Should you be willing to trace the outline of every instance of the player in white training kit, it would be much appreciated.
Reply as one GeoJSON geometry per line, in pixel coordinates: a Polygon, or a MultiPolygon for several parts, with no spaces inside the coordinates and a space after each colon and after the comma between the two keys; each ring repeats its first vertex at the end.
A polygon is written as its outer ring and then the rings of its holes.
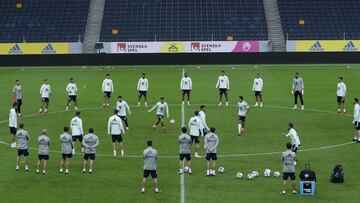
{"type": "Polygon", "coordinates": [[[354,101],[354,116],[352,124],[353,122],[355,129],[355,136],[353,140],[354,141],[360,142],[360,109],[359,100],[358,98],[354,98],[353,103],[354,101]]]}
{"type": "Polygon", "coordinates": [[[150,112],[154,110],[155,108],[157,109],[156,114],[157,118],[157,122],[153,125],[153,130],[155,131],[158,124],[161,123],[162,129],[165,134],[167,131],[167,130],[164,124],[164,117],[165,111],[169,119],[169,110],[168,105],[165,101],[164,97],[161,97],[159,102],[158,102],[147,112],[150,112]]]}
{"type": "Polygon", "coordinates": [[[187,104],[190,105],[190,94],[192,90],[192,81],[190,77],[189,78],[188,73],[184,73],[184,75],[181,80],[180,85],[180,89],[182,93],[182,104],[184,104],[185,100],[185,94],[187,97],[187,104]]]}
{"type": "Polygon", "coordinates": [[[299,137],[295,129],[294,130],[294,126],[293,123],[289,123],[288,126],[288,133],[284,133],[283,136],[288,137],[292,138],[291,139],[292,149],[293,152],[297,153],[297,151],[301,144],[299,137]]]}
{"type": "Polygon", "coordinates": [[[257,73],[253,83],[252,91],[254,92],[255,96],[256,102],[254,106],[257,107],[260,103],[260,107],[262,107],[263,106],[262,99],[263,84],[263,80],[260,76],[260,73],[257,73]]]}
{"type": "Polygon", "coordinates": [[[200,158],[201,157],[198,153],[200,145],[200,139],[199,139],[201,134],[200,130],[201,128],[201,124],[202,122],[199,116],[199,112],[197,111],[195,111],[194,114],[194,116],[190,118],[188,126],[189,126],[191,141],[194,142],[195,142],[195,156],[196,158],[200,158]]]}
{"type": "Polygon", "coordinates": [[[339,80],[337,86],[337,97],[338,109],[338,113],[346,113],[345,104],[346,87],[345,83],[343,81],[343,77],[339,77],[339,80]]]}
{"type": "Polygon", "coordinates": [[[43,169],[42,173],[45,174],[46,174],[47,164],[47,160],[49,160],[49,153],[50,139],[47,135],[47,130],[45,129],[44,128],[41,132],[41,136],[38,137],[39,152],[38,156],[37,167],[36,173],[38,174],[40,173],[40,169],[41,161],[43,161],[43,169]]]}
{"type": "Polygon", "coordinates": [[[66,90],[68,93],[68,100],[66,108],[66,112],[67,110],[68,112],[69,106],[72,100],[75,104],[75,108],[76,112],[78,110],[77,103],[77,93],[78,89],[76,83],[75,83],[73,78],[70,78],[70,83],[67,85],[66,90]]]}
{"type": "Polygon", "coordinates": [[[138,106],[140,106],[141,97],[143,96],[144,98],[144,102],[146,103],[144,103],[146,107],[148,106],[147,101],[147,94],[149,86],[149,84],[148,80],[145,76],[145,72],[144,74],[143,72],[141,77],[138,81],[137,87],[138,93],[138,106]]]}
{"type": "MultiPolygon", "coordinates": [[[[83,140],[83,128],[82,119],[80,117],[80,112],[76,112],[74,117],[71,119],[70,126],[72,132],[73,148],[72,153],[74,156],[75,152],[75,143],[78,139],[81,144],[83,140]]],[[[82,153],[84,150],[83,145],[82,147],[82,153]]]]}
{"type": "Polygon", "coordinates": [[[209,128],[206,122],[206,107],[205,105],[201,105],[200,107],[199,116],[201,120],[200,128],[201,132],[201,133],[204,137],[210,129],[209,128]]]}
{"type": "Polygon", "coordinates": [[[15,140],[17,129],[17,114],[16,109],[18,105],[17,103],[13,103],[12,107],[9,112],[9,117],[8,121],[9,123],[10,135],[12,139],[11,148],[15,148],[17,147],[16,138],[15,140]]]}
{"type": "Polygon", "coordinates": [[[229,81],[228,76],[225,75],[225,71],[221,71],[220,77],[219,75],[216,85],[216,89],[217,87],[219,90],[219,102],[218,106],[221,106],[222,104],[222,96],[225,95],[226,102],[226,106],[228,106],[228,92],[230,89],[230,85],[229,81]]]}
{"type": "Polygon", "coordinates": [[[47,78],[46,80],[45,78],[44,83],[40,88],[40,93],[41,105],[39,110],[39,114],[44,113],[46,114],[48,111],[49,101],[51,92],[51,88],[49,84],[47,78]]]}
{"type": "Polygon", "coordinates": [[[105,75],[107,76],[106,77],[103,81],[102,86],[102,91],[104,95],[104,99],[103,108],[108,108],[110,106],[109,101],[111,97],[111,95],[113,92],[114,91],[113,82],[111,78],[109,73],[105,75]]]}
{"type": "Polygon", "coordinates": [[[247,102],[245,101],[244,100],[243,96],[239,96],[238,107],[238,119],[239,123],[238,124],[238,136],[240,136],[244,134],[245,122],[247,115],[249,112],[249,108],[250,108],[247,102]]]}
{"type": "Polygon", "coordinates": [[[125,134],[125,132],[121,119],[118,115],[119,111],[115,109],[114,111],[114,115],[109,118],[108,123],[108,135],[110,135],[112,136],[112,140],[113,152],[114,157],[116,157],[117,154],[116,149],[116,142],[118,142],[120,146],[121,154],[122,158],[124,156],[123,137],[121,136],[125,134]]]}
{"type": "Polygon", "coordinates": [[[128,119],[126,115],[126,112],[127,110],[130,116],[131,114],[130,108],[127,102],[123,100],[122,96],[119,96],[118,99],[116,106],[116,110],[118,110],[118,115],[125,124],[126,128],[126,132],[127,131],[129,130],[128,119]]]}

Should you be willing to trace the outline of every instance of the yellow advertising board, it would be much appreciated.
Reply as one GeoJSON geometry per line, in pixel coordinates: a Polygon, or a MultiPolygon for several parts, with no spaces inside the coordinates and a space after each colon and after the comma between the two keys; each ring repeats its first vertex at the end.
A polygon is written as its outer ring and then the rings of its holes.
{"type": "Polygon", "coordinates": [[[299,40],[301,41],[296,41],[296,52],[355,52],[359,51],[360,47],[360,40],[310,40],[312,41],[304,40],[299,40]]]}
{"type": "Polygon", "coordinates": [[[3,55],[8,55],[27,54],[68,54],[69,52],[69,43],[0,43],[0,54],[3,55]]]}
{"type": "Polygon", "coordinates": [[[175,42],[164,42],[161,48],[160,49],[160,53],[184,53],[185,51],[185,42],[179,42],[173,41],[175,42]]]}

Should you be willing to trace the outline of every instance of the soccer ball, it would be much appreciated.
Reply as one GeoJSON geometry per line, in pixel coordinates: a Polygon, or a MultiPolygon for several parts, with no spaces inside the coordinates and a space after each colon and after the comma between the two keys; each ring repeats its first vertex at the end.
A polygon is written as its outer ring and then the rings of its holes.
{"type": "Polygon", "coordinates": [[[174,125],[176,123],[175,119],[171,119],[170,122],[171,125],[174,125]]]}
{"type": "Polygon", "coordinates": [[[184,172],[187,173],[188,173],[189,169],[189,167],[187,166],[184,167],[184,172]]]}
{"type": "Polygon", "coordinates": [[[259,175],[258,171],[253,171],[252,174],[254,177],[258,177],[259,175]]]}
{"type": "Polygon", "coordinates": [[[280,177],[280,172],[276,171],[274,173],[274,177],[280,177]]]}
{"type": "Polygon", "coordinates": [[[247,176],[248,180],[253,180],[254,179],[254,175],[251,173],[250,172],[247,176]]]}
{"type": "Polygon", "coordinates": [[[267,177],[271,176],[271,170],[269,169],[265,169],[264,174],[265,177],[267,177]]]}
{"type": "Polygon", "coordinates": [[[220,166],[218,169],[219,174],[220,173],[224,173],[224,169],[225,170],[223,166],[220,166]]]}
{"type": "Polygon", "coordinates": [[[242,179],[243,175],[241,172],[237,172],[236,177],[238,179],[242,179]]]}

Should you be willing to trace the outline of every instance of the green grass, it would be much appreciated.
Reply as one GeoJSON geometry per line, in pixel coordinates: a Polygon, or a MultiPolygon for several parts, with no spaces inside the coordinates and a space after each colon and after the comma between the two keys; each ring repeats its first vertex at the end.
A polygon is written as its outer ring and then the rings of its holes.
{"type": "MultiPolygon", "coordinates": [[[[347,143],[353,138],[351,98],[358,96],[360,89],[358,82],[360,71],[356,65],[349,69],[342,65],[302,66],[286,66],[280,65],[260,66],[256,69],[252,65],[244,66],[233,66],[203,66],[199,69],[194,66],[185,67],[193,81],[192,106],[185,106],[186,122],[200,104],[208,104],[207,121],[210,126],[216,127],[220,140],[218,165],[225,166],[225,173],[210,178],[204,177],[206,163],[204,159],[193,159],[193,175],[185,175],[185,202],[341,202],[356,202],[357,190],[360,180],[357,174],[360,169],[358,162],[358,144],[352,144],[339,147],[299,152],[297,172],[308,162],[317,173],[317,194],[313,197],[294,195],[281,196],[281,178],[263,177],[262,173],[265,168],[282,171],[280,154],[259,155],[249,156],[244,154],[279,152],[284,151],[284,145],[288,140],[281,136],[290,121],[294,123],[302,142],[301,149],[314,149],[325,146],[347,143]],[[252,108],[246,122],[246,135],[242,137],[236,136],[237,128],[236,106],[237,96],[243,95],[250,105],[255,104],[251,87],[253,78],[257,71],[261,73],[264,80],[264,108],[252,108]],[[305,106],[307,110],[303,112],[290,110],[293,104],[291,89],[292,77],[296,71],[300,71],[305,83],[305,106]],[[218,93],[215,86],[218,74],[224,68],[230,79],[231,86],[229,107],[217,107],[218,93]],[[347,104],[349,115],[341,117],[335,113],[337,109],[335,93],[338,76],[343,76],[348,87],[347,104]],[[345,169],[345,183],[336,185],[329,182],[329,177],[334,165],[342,163],[345,169]],[[257,169],[261,175],[253,181],[235,179],[235,174],[239,171],[245,174],[257,169]],[[220,156],[236,154],[241,156],[232,157],[220,156]]],[[[150,178],[145,195],[139,192],[142,175],[143,159],[134,157],[117,158],[98,156],[95,163],[95,169],[92,175],[80,173],[82,158],[79,154],[72,159],[71,175],[62,175],[58,173],[60,154],[51,152],[47,176],[35,175],[35,168],[38,151],[30,150],[30,162],[31,172],[15,171],[16,151],[5,145],[0,144],[0,192],[1,202],[173,202],[180,202],[180,178],[178,174],[178,145],[177,140],[181,123],[181,113],[179,83],[183,67],[130,67],[105,69],[105,66],[94,68],[73,67],[75,69],[61,68],[0,69],[0,79],[2,87],[0,94],[0,121],[0,141],[10,142],[7,124],[8,109],[11,105],[11,90],[15,79],[21,79],[24,97],[23,106],[24,117],[18,120],[25,124],[31,136],[30,147],[37,148],[36,139],[42,128],[47,128],[52,142],[50,150],[59,151],[60,147],[58,138],[64,126],[68,125],[75,112],[64,112],[67,97],[65,88],[69,78],[74,77],[79,88],[79,106],[85,129],[93,126],[100,139],[98,154],[112,155],[111,140],[106,134],[107,119],[112,113],[112,108],[104,110],[100,108],[102,103],[101,83],[106,73],[110,73],[115,84],[115,95],[122,95],[130,105],[135,105],[137,101],[136,83],[141,73],[145,72],[150,82],[149,103],[154,105],[162,95],[170,105],[170,117],[177,120],[176,126],[170,126],[167,119],[168,133],[152,132],[151,127],[155,119],[155,112],[147,113],[148,108],[132,106],[132,114],[129,118],[130,132],[124,137],[125,151],[127,155],[141,156],[147,139],[153,139],[155,147],[159,153],[158,167],[159,181],[162,193],[157,195],[153,192],[150,178]],[[36,116],[40,104],[38,92],[44,78],[48,78],[53,92],[48,116],[36,116]]],[[[115,106],[115,96],[111,101],[115,106]]]]}

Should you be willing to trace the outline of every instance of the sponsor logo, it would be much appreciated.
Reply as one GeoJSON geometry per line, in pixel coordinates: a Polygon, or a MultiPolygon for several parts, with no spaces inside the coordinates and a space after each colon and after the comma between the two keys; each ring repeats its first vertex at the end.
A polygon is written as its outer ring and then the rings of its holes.
{"type": "Polygon", "coordinates": [[[178,48],[176,44],[177,43],[171,43],[169,49],[168,47],[168,51],[174,53],[174,52],[178,52],[178,48]]]}
{"type": "Polygon", "coordinates": [[[133,53],[144,52],[141,50],[144,50],[148,48],[149,47],[145,44],[128,43],[118,43],[117,46],[117,52],[126,53],[133,53]]]}
{"type": "Polygon", "coordinates": [[[120,52],[126,52],[126,43],[118,43],[117,46],[117,51],[120,52]]]}
{"type": "Polygon", "coordinates": [[[200,42],[192,42],[191,45],[191,51],[200,51],[200,42]]]}
{"type": "Polygon", "coordinates": [[[350,41],[350,42],[346,44],[343,48],[343,51],[348,51],[346,52],[354,51],[358,51],[357,47],[356,47],[352,41],[350,41]]]}
{"type": "Polygon", "coordinates": [[[242,46],[242,50],[246,52],[250,51],[252,47],[252,44],[249,42],[245,42],[242,46]]]}
{"type": "Polygon", "coordinates": [[[309,51],[316,52],[323,52],[324,50],[324,49],[319,41],[317,41],[310,47],[309,51]]]}
{"type": "Polygon", "coordinates": [[[19,45],[17,44],[16,44],[11,48],[9,49],[8,53],[11,54],[23,54],[23,52],[19,45]]]}
{"type": "Polygon", "coordinates": [[[191,45],[191,52],[216,52],[217,49],[221,49],[222,47],[220,43],[214,42],[192,42],[191,45]]]}
{"type": "Polygon", "coordinates": [[[46,54],[56,54],[56,51],[51,44],[47,44],[42,50],[41,53],[46,54]]]}

